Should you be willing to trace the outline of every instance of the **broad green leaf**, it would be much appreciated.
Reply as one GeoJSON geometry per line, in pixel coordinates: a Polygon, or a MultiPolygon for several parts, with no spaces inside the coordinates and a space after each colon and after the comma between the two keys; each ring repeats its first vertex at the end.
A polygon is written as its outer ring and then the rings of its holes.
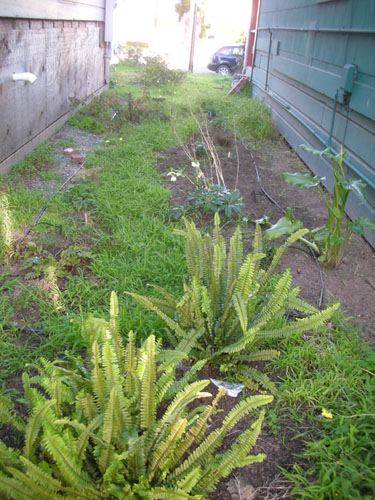
{"type": "Polygon", "coordinates": [[[319,186],[321,182],[326,179],[324,177],[316,176],[313,177],[309,174],[303,174],[298,172],[296,173],[285,173],[281,174],[282,179],[286,182],[291,185],[297,186],[303,189],[308,189],[313,188],[319,186]]]}
{"type": "Polygon", "coordinates": [[[276,239],[286,234],[290,234],[295,232],[303,227],[303,223],[299,220],[293,220],[292,217],[291,209],[287,208],[285,217],[280,218],[278,222],[265,231],[264,237],[266,242],[270,240],[276,239]]]}
{"type": "Polygon", "coordinates": [[[355,194],[360,200],[361,203],[364,203],[366,200],[366,192],[365,194],[366,185],[364,182],[358,179],[356,180],[354,179],[350,179],[348,186],[349,190],[355,194]]]}

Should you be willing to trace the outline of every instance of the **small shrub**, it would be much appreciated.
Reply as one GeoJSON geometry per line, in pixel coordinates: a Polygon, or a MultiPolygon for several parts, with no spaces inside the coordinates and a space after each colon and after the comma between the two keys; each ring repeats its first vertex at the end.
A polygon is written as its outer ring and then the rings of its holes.
{"type": "Polygon", "coordinates": [[[160,86],[167,84],[178,84],[185,80],[186,76],[185,72],[181,70],[175,70],[169,69],[167,63],[162,57],[157,55],[157,56],[144,57],[145,63],[140,76],[139,80],[145,87],[160,86]]]}
{"type": "Polygon", "coordinates": [[[97,499],[114,498],[126,500],[157,499],[203,499],[206,493],[213,490],[220,478],[229,474],[233,468],[263,461],[265,454],[249,455],[261,429],[263,411],[248,430],[242,432],[230,449],[224,453],[215,453],[227,433],[240,419],[256,408],[272,401],[272,396],[253,396],[241,401],[227,415],[219,428],[209,432],[209,422],[226,390],[221,388],[211,404],[190,411],[187,405],[195,400],[212,396],[203,391],[210,381],[204,380],[189,384],[174,381],[175,362],[185,356],[177,351],[163,351],[151,335],[140,349],[136,349],[131,331],[124,347],[117,325],[117,298],[113,292],[111,299],[111,316],[109,322],[92,318],[85,325],[85,335],[88,345],[89,366],[79,358],[72,358],[70,363],[61,361],[50,362],[42,361],[41,375],[31,379],[24,374],[25,397],[31,412],[27,423],[23,423],[4,400],[0,399],[0,416],[24,433],[24,447],[22,452],[7,448],[0,440],[0,492],[15,500],[97,499]]]}
{"type": "Polygon", "coordinates": [[[160,288],[156,287],[163,295],[165,299],[155,299],[143,297],[137,294],[129,293],[135,300],[163,318],[172,332],[168,337],[175,347],[183,340],[189,339],[191,347],[190,356],[194,359],[205,359],[210,363],[218,365],[222,370],[229,371],[254,388],[253,380],[257,380],[270,389],[274,388],[264,374],[242,363],[272,359],[279,354],[275,349],[261,349],[270,339],[289,334],[317,328],[330,318],[337,309],[338,304],[320,312],[297,297],[300,289],[291,287],[291,275],[289,269],[278,277],[274,271],[287,247],[308,231],[303,229],[292,235],[276,252],[267,270],[261,268],[261,262],[266,259],[266,254],[261,252],[262,240],[260,225],[257,228],[253,243],[253,251],[243,259],[241,235],[239,227],[230,240],[230,249],[227,256],[225,241],[220,232],[220,218],[216,212],[214,234],[202,236],[193,223],[185,220],[186,231],[175,231],[185,237],[185,247],[189,278],[185,284],[182,298],[175,298],[160,288]],[[289,321],[284,313],[294,309],[301,312],[307,317],[297,320],[289,321]]]}
{"type": "Polygon", "coordinates": [[[121,47],[121,51],[124,55],[125,59],[132,65],[140,65],[143,61],[143,52],[148,46],[147,44],[140,42],[127,42],[124,47],[121,47]]]}

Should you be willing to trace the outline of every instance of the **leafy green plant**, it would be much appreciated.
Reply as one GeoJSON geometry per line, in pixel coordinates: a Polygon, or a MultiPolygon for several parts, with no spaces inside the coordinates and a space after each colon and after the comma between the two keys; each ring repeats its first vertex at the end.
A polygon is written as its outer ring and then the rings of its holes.
{"type": "Polygon", "coordinates": [[[189,411],[188,405],[198,399],[211,397],[210,393],[202,392],[209,380],[180,384],[174,378],[176,362],[186,355],[177,351],[163,351],[152,335],[139,350],[134,345],[132,332],[129,332],[127,344],[123,345],[117,322],[118,310],[117,296],[112,292],[109,322],[91,317],[86,323],[84,333],[88,346],[89,367],[81,358],[51,362],[43,360],[39,375],[31,378],[24,374],[25,399],[31,412],[27,423],[16,417],[4,399],[0,399],[0,413],[2,420],[11,423],[24,434],[24,446],[22,452],[8,448],[0,441],[0,492],[16,500],[97,499],[114,498],[126,500],[147,499],[203,499],[206,493],[213,490],[220,478],[230,473],[233,468],[259,462],[265,458],[265,454],[249,455],[261,429],[263,412],[224,454],[216,452],[226,434],[240,419],[255,409],[272,401],[272,396],[251,396],[237,404],[228,414],[218,428],[209,433],[208,426],[226,389],[221,389],[209,405],[189,411]]]}
{"type": "Polygon", "coordinates": [[[64,201],[67,203],[72,204],[75,210],[80,211],[88,209],[92,203],[93,199],[93,194],[92,183],[87,182],[74,185],[74,186],[64,193],[64,201]]]}
{"type": "Polygon", "coordinates": [[[146,88],[153,87],[159,87],[168,84],[178,84],[182,82],[186,79],[186,72],[179,70],[175,70],[169,69],[166,61],[159,55],[151,56],[144,57],[144,64],[138,81],[146,88]]]}
{"type": "Polygon", "coordinates": [[[35,149],[31,152],[26,154],[25,158],[12,167],[11,171],[11,175],[16,175],[29,176],[37,174],[39,172],[43,172],[49,169],[53,165],[55,161],[53,148],[52,144],[44,143],[35,147],[35,149]]]}
{"type": "Polygon", "coordinates": [[[183,214],[192,211],[197,211],[202,212],[204,216],[210,213],[222,213],[227,217],[231,217],[236,214],[240,214],[242,208],[244,207],[239,190],[230,191],[227,187],[213,184],[210,188],[203,187],[196,189],[185,198],[185,203],[181,206],[173,208],[170,212],[170,216],[175,220],[179,219],[183,214]]]}
{"type": "Polygon", "coordinates": [[[225,241],[220,232],[220,218],[216,212],[214,234],[202,236],[193,223],[185,220],[186,231],[175,231],[185,237],[185,248],[189,279],[184,285],[184,295],[179,300],[158,287],[155,288],[163,295],[164,299],[154,299],[127,292],[139,303],[158,314],[166,323],[172,332],[168,337],[174,347],[183,339],[189,339],[191,347],[190,356],[194,359],[206,359],[210,363],[219,365],[222,370],[228,370],[252,386],[251,380],[256,380],[269,388],[273,387],[266,376],[246,363],[254,361],[268,360],[278,355],[278,351],[271,349],[261,349],[271,339],[296,332],[301,332],[319,327],[338,309],[338,304],[320,312],[297,297],[299,288],[291,288],[291,275],[288,269],[278,277],[274,272],[286,248],[308,231],[303,229],[290,236],[284,245],[277,250],[267,269],[261,269],[261,262],[265,260],[267,254],[261,253],[262,237],[260,226],[257,226],[253,244],[253,251],[243,259],[242,241],[239,227],[230,240],[230,247],[228,255],[225,241]],[[303,313],[307,316],[291,322],[284,313],[294,309],[303,313]]]}
{"type": "Polygon", "coordinates": [[[44,277],[49,277],[53,276],[57,278],[64,278],[72,274],[78,267],[89,263],[93,256],[93,255],[88,248],[78,245],[72,245],[61,252],[59,260],[43,251],[41,257],[35,256],[35,251],[32,251],[25,255],[24,261],[21,267],[22,270],[32,268],[32,271],[28,272],[25,276],[26,279],[30,279],[44,277]]]}
{"type": "Polygon", "coordinates": [[[82,129],[87,130],[93,133],[100,134],[105,132],[105,128],[103,124],[97,119],[89,116],[74,115],[68,119],[69,124],[74,127],[82,129]]]}
{"type": "Polygon", "coordinates": [[[304,145],[301,147],[306,151],[318,156],[325,157],[332,160],[334,185],[332,201],[328,199],[321,185],[324,178],[307,174],[295,173],[286,173],[282,174],[283,180],[289,184],[305,189],[317,188],[320,193],[327,208],[328,215],[326,223],[324,227],[314,229],[312,233],[314,241],[319,249],[320,259],[327,267],[332,267],[337,268],[340,264],[346,247],[354,231],[355,232],[364,235],[364,228],[375,230],[375,224],[369,219],[360,217],[352,221],[348,220],[344,225],[343,223],[344,213],[347,200],[350,193],[355,194],[363,204],[365,200],[365,185],[362,181],[353,179],[347,180],[345,174],[342,164],[343,159],[345,155],[341,146],[340,154],[335,155],[328,149],[321,151],[314,150],[304,145]]]}

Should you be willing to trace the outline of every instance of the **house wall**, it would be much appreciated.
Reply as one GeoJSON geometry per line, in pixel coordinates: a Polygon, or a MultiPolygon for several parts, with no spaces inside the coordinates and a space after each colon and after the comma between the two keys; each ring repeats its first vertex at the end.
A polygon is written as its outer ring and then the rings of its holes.
{"type": "Polygon", "coordinates": [[[45,0],[41,2],[33,2],[21,0],[2,0],[0,9],[0,172],[5,172],[27,152],[51,135],[65,121],[72,109],[72,102],[82,101],[102,90],[108,82],[109,73],[108,34],[105,29],[106,5],[105,0],[81,0],[67,2],[63,0],[45,0]],[[30,72],[38,78],[35,82],[13,81],[12,74],[30,72]]]}
{"type": "MultiPolygon", "coordinates": [[[[332,189],[332,167],[327,161],[304,152],[299,147],[303,142],[321,150],[329,146],[335,151],[339,151],[341,144],[346,152],[345,165],[348,177],[361,179],[367,183],[367,203],[360,206],[353,195],[348,202],[348,214],[352,217],[365,216],[375,220],[375,0],[261,0],[253,68],[251,70],[254,95],[261,99],[270,107],[280,131],[314,172],[327,178],[327,188],[332,189]],[[350,77],[350,71],[354,69],[354,81],[350,77]]],[[[375,248],[375,231],[367,233],[368,240],[375,248]]]]}

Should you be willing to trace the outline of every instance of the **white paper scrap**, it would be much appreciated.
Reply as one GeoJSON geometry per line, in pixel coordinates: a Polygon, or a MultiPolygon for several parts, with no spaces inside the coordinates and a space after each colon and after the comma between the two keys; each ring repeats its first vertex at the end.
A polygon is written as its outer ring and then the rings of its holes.
{"type": "Polygon", "coordinates": [[[226,395],[233,397],[237,397],[244,387],[244,384],[227,382],[214,379],[211,378],[210,381],[217,387],[226,389],[226,395]]]}

